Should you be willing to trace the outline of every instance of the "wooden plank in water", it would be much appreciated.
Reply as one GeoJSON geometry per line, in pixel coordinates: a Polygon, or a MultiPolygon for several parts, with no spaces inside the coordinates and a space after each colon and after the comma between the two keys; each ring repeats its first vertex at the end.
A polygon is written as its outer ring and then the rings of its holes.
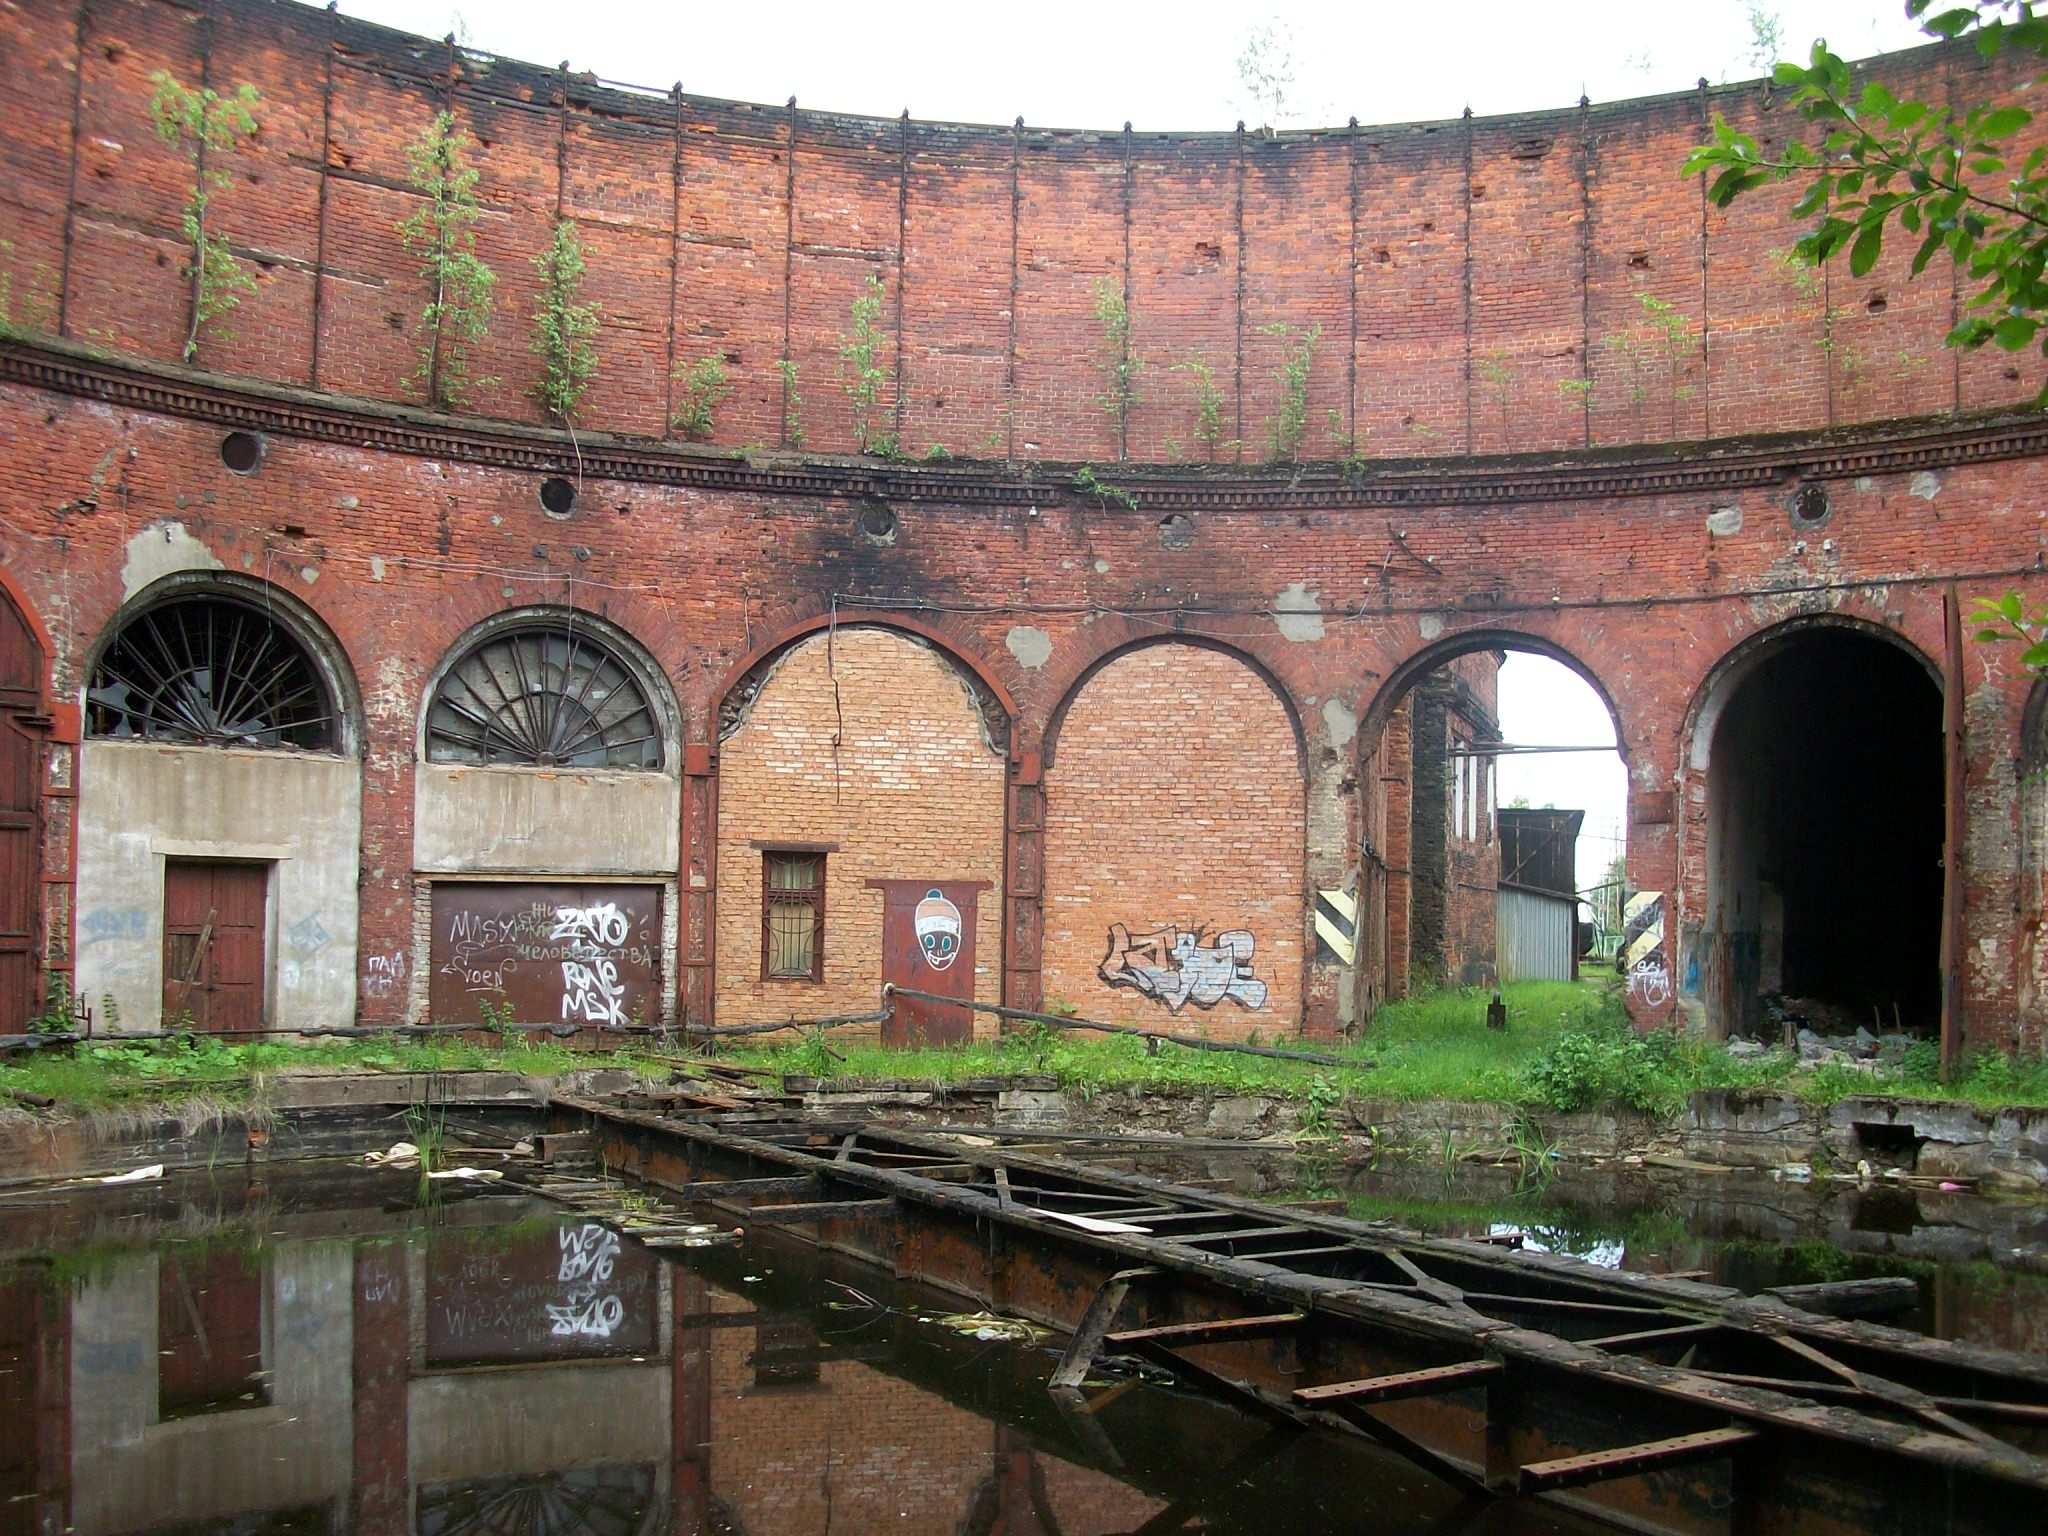
{"type": "Polygon", "coordinates": [[[1132,1348],[1147,1344],[1191,1346],[1241,1339],[1267,1337],[1289,1331],[1303,1322],[1305,1315],[1297,1311],[1218,1320],[1167,1325],[1107,1334],[1103,1342],[1117,1348],[1132,1348]]]}
{"type": "Polygon", "coordinates": [[[1832,1317],[1865,1317],[1890,1315],[1910,1308],[1919,1298],[1919,1283],[1907,1277],[1892,1276],[1770,1288],[1761,1293],[1805,1311],[1832,1317]]]}
{"type": "Polygon", "coordinates": [[[758,1223],[785,1224],[834,1220],[860,1216],[882,1215],[894,1207],[894,1197],[759,1205],[749,1207],[748,1215],[758,1223]]]}
{"type": "Polygon", "coordinates": [[[1356,1406],[1448,1392],[1486,1384],[1503,1374],[1502,1364],[1492,1361],[1472,1361],[1349,1381],[1296,1389],[1292,1399],[1302,1407],[1356,1406]]]}
{"type": "Polygon", "coordinates": [[[1524,1493],[1554,1491],[1728,1456],[1762,1438],[1753,1430],[1729,1427],[1525,1465],[1518,1472],[1518,1486],[1524,1493]]]}

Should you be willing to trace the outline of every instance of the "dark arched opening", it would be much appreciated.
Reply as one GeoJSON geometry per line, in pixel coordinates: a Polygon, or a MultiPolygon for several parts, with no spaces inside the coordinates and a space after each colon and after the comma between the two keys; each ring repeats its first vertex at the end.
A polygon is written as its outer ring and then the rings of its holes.
{"type": "Polygon", "coordinates": [[[1939,966],[1945,785],[1941,691],[1923,662],[1898,645],[1857,629],[1818,626],[1782,639],[1731,678],[1708,745],[1707,888],[1703,990],[1711,1022],[1720,1031],[1777,1035],[1804,1022],[1823,1035],[1856,1029],[1938,1031],[1940,1019],[1939,966]]]}

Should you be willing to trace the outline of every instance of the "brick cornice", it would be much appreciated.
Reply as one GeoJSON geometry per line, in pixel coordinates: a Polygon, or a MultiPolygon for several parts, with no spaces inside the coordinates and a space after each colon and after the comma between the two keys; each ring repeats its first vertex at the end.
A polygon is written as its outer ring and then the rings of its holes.
{"type": "MultiPolygon", "coordinates": [[[[1017,508],[1074,498],[1073,466],[1040,461],[943,466],[768,453],[722,453],[651,440],[584,433],[576,440],[549,428],[458,417],[131,360],[116,361],[60,346],[0,341],[0,382],[221,427],[532,474],[575,473],[594,479],[781,497],[877,497],[892,501],[1017,508]]],[[[1974,417],[1919,418],[1831,431],[1511,456],[1376,460],[1352,464],[1216,468],[1131,464],[1096,468],[1098,478],[1135,498],[1140,512],[1477,506],[1702,494],[2048,455],[2048,413],[2031,411],[1974,417]]]]}

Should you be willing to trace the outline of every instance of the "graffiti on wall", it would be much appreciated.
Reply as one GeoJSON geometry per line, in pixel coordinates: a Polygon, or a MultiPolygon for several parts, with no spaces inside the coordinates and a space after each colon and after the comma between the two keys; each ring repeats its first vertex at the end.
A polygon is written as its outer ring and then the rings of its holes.
{"type": "Polygon", "coordinates": [[[621,1246],[618,1233],[592,1222],[579,1227],[564,1227],[559,1230],[560,1256],[558,1279],[565,1288],[562,1300],[545,1304],[551,1336],[608,1339],[624,1317],[624,1304],[618,1295],[607,1290],[621,1246]]]}
{"type": "Polygon", "coordinates": [[[1621,961],[1629,997],[1648,1009],[1660,1009],[1669,1003],[1672,996],[1672,976],[1666,952],[1663,891],[1641,891],[1629,898],[1624,907],[1621,961]]]}
{"type": "Polygon", "coordinates": [[[937,888],[932,888],[916,905],[913,920],[914,933],[926,962],[934,971],[946,971],[953,963],[961,949],[962,918],[959,908],[937,888]]]}
{"type": "Polygon", "coordinates": [[[1110,987],[1128,987],[1177,1014],[1190,1002],[1205,1011],[1227,998],[1248,1010],[1263,1008],[1268,994],[1267,984],[1253,974],[1256,939],[1249,930],[1236,929],[1217,933],[1210,941],[1206,927],[1187,928],[1171,925],[1134,935],[1125,924],[1111,925],[1107,953],[1097,972],[1110,987]]]}
{"type": "Polygon", "coordinates": [[[482,1003],[509,1009],[520,1022],[618,1028],[655,1013],[655,958],[659,932],[658,893],[651,887],[609,886],[458,884],[438,883],[433,890],[431,1006],[436,1018],[463,1022],[478,1017],[482,1003]]]}

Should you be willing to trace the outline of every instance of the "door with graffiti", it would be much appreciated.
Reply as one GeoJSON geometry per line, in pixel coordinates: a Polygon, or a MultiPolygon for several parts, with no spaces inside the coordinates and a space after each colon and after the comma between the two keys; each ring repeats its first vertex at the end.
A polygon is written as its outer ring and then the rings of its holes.
{"type": "MultiPolygon", "coordinates": [[[[870,880],[884,895],[883,948],[883,982],[897,987],[951,998],[972,999],[975,988],[975,941],[977,898],[986,881],[902,880],[870,880]]],[[[889,1046],[946,1045],[964,1042],[972,1038],[972,1011],[964,1007],[899,997],[882,1029],[882,1043],[889,1046]]]]}

